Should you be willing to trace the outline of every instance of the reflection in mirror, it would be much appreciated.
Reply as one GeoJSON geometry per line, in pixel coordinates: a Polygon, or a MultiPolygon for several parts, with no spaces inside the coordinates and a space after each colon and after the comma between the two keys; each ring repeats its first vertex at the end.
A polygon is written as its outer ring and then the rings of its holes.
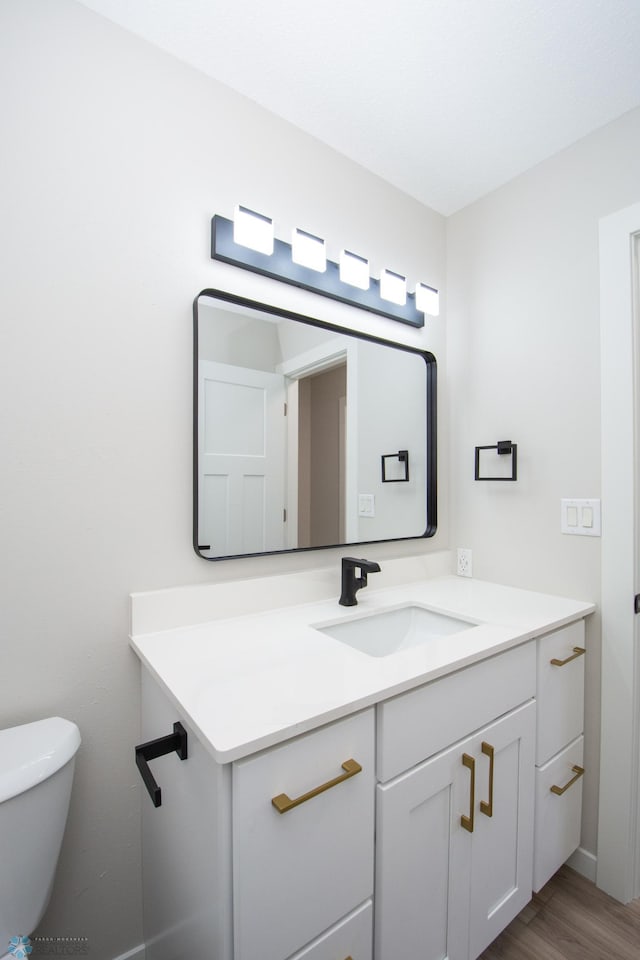
{"type": "Polygon", "coordinates": [[[204,291],[194,302],[194,546],[200,557],[211,559],[434,535],[436,526],[435,359],[431,354],[357,333],[314,319],[217,291],[204,291]]]}

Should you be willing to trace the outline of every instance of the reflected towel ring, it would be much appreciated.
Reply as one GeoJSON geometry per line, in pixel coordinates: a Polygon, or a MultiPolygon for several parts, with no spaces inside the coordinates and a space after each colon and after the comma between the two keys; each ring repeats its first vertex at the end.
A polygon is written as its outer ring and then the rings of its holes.
{"type": "Polygon", "coordinates": [[[408,450],[401,450],[397,453],[384,455],[381,456],[382,483],[393,482],[409,482],[409,454],[408,450]],[[400,465],[404,465],[404,469],[400,471],[402,475],[388,478],[387,473],[386,460],[392,460],[397,460],[400,465]]]}

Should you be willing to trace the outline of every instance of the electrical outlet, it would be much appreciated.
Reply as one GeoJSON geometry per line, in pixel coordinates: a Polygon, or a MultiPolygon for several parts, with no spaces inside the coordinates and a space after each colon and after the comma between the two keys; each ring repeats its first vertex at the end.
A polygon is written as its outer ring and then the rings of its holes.
{"type": "Polygon", "coordinates": [[[472,577],[472,550],[468,548],[457,548],[457,575],[465,577],[472,577]]]}

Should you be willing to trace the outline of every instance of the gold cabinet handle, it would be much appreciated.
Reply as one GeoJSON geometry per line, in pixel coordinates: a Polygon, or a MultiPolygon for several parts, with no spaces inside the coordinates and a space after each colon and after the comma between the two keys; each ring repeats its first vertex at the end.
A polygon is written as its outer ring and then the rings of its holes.
{"type": "Polygon", "coordinates": [[[561,667],[578,658],[586,653],[586,649],[582,647],[574,646],[572,655],[563,660],[555,658],[551,659],[550,662],[552,665],[561,667]]]}
{"type": "Polygon", "coordinates": [[[471,756],[465,753],[462,758],[462,764],[470,770],[470,784],[469,807],[469,815],[461,815],[461,824],[463,828],[472,833],[474,829],[475,784],[475,759],[471,756]]]}
{"type": "Polygon", "coordinates": [[[578,780],[584,775],[584,768],[578,765],[572,765],[572,771],[575,775],[562,787],[555,785],[550,786],[550,791],[556,795],[561,796],[578,780]]]}
{"type": "Polygon", "coordinates": [[[494,747],[488,743],[483,741],[481,747],[482,753],[489,757],[489,801],[480,801],[480,811],[488,817],[493,817],[493,798],[494,776],[494,747]]]}
{"type": "Polygon", "coordinates": [[[346,772],[296,798],[292,799],[285,793],[273,797],[271,801],[280,814],[284,813],[341,783],[361,772],[362,768],[354,759],[349,759],[342,763],[342,768],[346,772]]]}

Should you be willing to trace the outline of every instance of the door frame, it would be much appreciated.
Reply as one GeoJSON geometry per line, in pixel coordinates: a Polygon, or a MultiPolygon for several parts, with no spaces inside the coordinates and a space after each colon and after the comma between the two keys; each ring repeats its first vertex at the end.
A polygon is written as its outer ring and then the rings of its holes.
{"type": "Polygon", "coordinates": [[[640,202],[600,220],[601,417],[602,495],[605,514],[602,531],[602,649],[600,793],[596,885],[623,903],[640,895],[639,804],[640,747],[639,662],[637,651],[637,617],[634,612],[634,596],[640,592],[637,549],[639,515],[636,489],[640,480],[637,439],[639,394],[638,361],[639,322],[637,315],[637,238],[640,234],[640,202]]]}
{"type": "MultiPolygon", "coordinates": [[[[358,484],[357,471],[357,452],[349,447],[348,438],[357,436],[359,411],[358,406],[357,373],[357,346],[355,342],[337,344],[329,341],[301,354],[297,355],[277,365],[276,370],[291,381],[299,380],[314,374],[326,371],[339,364],[347,363],[347,389],[345,427],[345,444],[344,495],[345,513],[343,521],[344,542],[349,543],[358,541],[358,517],[356,509],[358,484]]],[[[289,477],[287,508],[290,514],[297,509],[298,500],[297,479],[295,472],[290,470],[289,477]]],[[[297,403],[290,411],[294,418],[289,423],[289,441],[295,443],[297,408],[297,403]]],[[[293,447],[289,451],[293,455],[293,447]]]]}

